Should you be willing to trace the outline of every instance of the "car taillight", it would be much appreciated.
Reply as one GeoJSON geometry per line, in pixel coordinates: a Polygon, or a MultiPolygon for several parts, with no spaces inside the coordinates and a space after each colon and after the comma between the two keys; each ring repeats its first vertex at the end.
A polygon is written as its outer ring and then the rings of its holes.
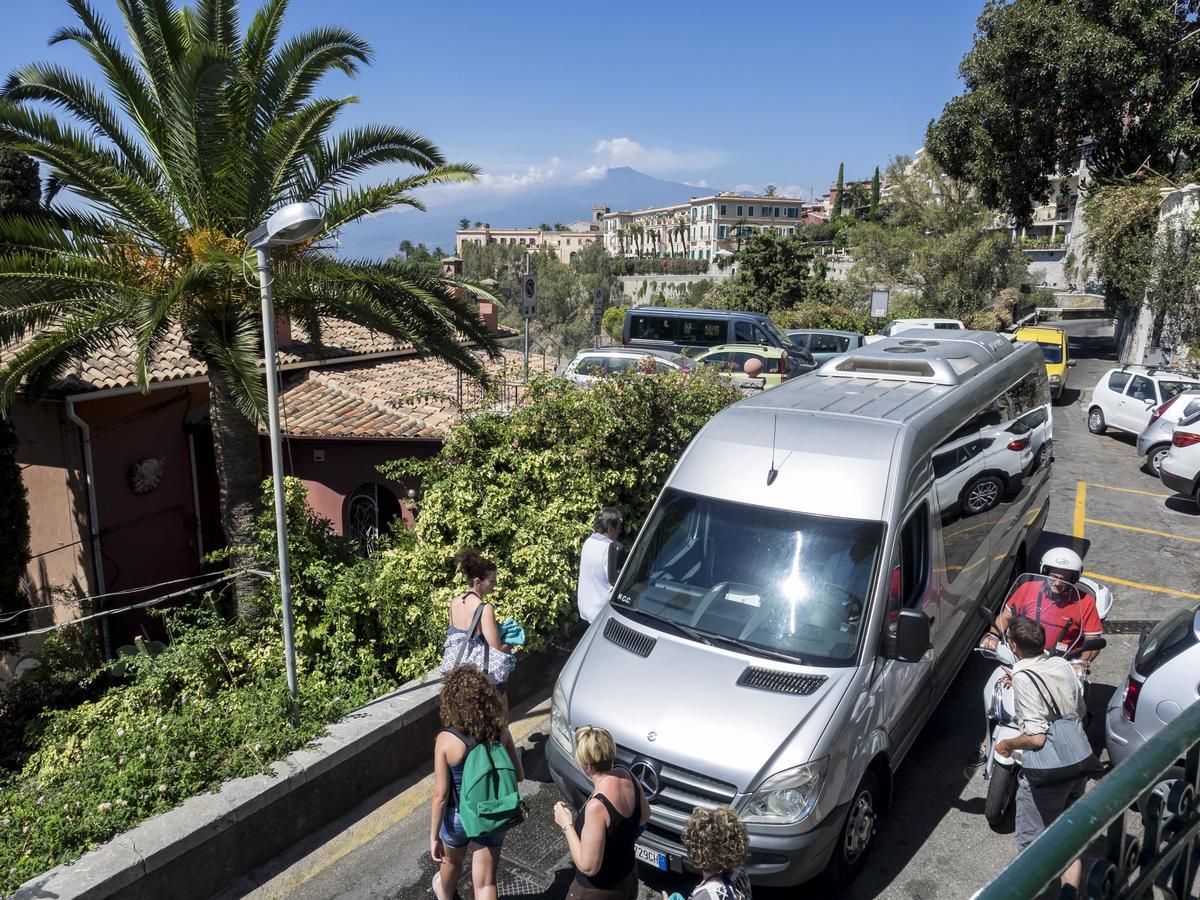
{"type": "Polygon", "coordinates": [[[1009,442],[1007,446],[1008,449],[1014,451],[1024,451],[1029,445],[1029,438],[1020,438],[1009,442]]]}
{"type": "Polygon", "coordinates": [[[1130,722],[1135,722],[1137,703],[1142,683],[1129,676],[1123,700],[1122,707],[1123,716],[1130,722]]]}
{"type": "Polygon", "coordinates": [[[1191,446],[1200,442],[1200,433],[1196,433],[1181,431],[1175,431],[1172,440],[1173,447],[1181,448],[1191,446]]]}
{"type": "Polygon", "coordinates": [[[1154,409],[1147,425],[1153,425],[1156,420],[1162,416],[1165,412],[1175,401],[1179,397],[1176,395],[1154,409]]]}
{"type": "Polygon", "coordinates": [[[787,364],[787,354],[785,353],[780,356],[780,366],[779,371],[781,376],[786,377],[788,371],[787,364]]]}

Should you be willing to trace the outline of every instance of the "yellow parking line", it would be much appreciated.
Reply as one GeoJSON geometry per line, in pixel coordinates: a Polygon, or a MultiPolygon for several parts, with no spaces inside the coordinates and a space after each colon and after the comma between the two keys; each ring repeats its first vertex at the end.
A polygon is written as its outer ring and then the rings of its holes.
{"type": "Polygon", "coordinates": [[[1126,488],[1094,483],[1088,483],[1091,487],[1120,492],[1136,494],[1155,497],[1160,497],[1167,498],[1175,495],[1170,493],[1148,491],[1139,489],[1126,488]]]}
{"type": "Polygon", "coordinates": [[[1141,533],[1194,543],[1200,543],[1200,538],[1183,536],[1145,528],[1101,520],[1097,520],[1088,518],[1084,520],[1089,524],[1097,525],[1124,530],[1141,533]]]}
{"type": "Polygon", "coordinates": [[[1085,523],[1086,497],[1087,482],[1079,481],[1077,485],[1074,511],[1073,534],[1076,544],[1076,551],[1081,553],[1083,544],[1085,523]]]}
{"type": "Polygon", "coordinates": [[[1084,575],[1091,578],[1120,585],[1153,592],[1169,594],[1186,598],[1200,600],[1200,594],[1134,582],[1110,576],[1101,575],[1090,571],[1085,571],[1084,575]]]}

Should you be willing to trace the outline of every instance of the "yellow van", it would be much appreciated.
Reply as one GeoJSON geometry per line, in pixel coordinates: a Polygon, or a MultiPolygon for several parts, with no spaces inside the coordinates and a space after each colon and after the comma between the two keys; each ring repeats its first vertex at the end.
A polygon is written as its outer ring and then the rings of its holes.
{"type": "Polygon", "coordinates": [[[1053,399],[1060,399],[1067,383],[1069,368],[1075,366],[1075,361],[1068,358],[1068,343],[1066,333],[1060,329],[1037,326],[1019,328],[1015,335],[1015,340],[1038,343],[1041,348],[1047,371],[1053,399]]]}

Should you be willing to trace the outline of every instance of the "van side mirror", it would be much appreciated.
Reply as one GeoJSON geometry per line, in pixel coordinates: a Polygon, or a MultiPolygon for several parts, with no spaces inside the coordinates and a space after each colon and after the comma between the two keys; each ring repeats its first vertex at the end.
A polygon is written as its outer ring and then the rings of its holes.
{"type": "Polygon", "coordinates": [[[931,624],[928,616],[922,610],[907,609],[899,611],[895,624],[895,632],[888,657],[910,662],[919,662],[932,645],[931,638],[931,624]]]}
{"type": "Polygon", "coordinates": [[[1077,364],[1077,360],[1073,359],[1071,359],[1067,361],[1066,365],[1069,367],[1075,367],[1077,364]]]}
{"type": "Polygon", "coordinates": [[[609,543],[607,563],[607,576],[610,584],[615,585],[628,555],[627,551],[622,544],[616,541],[609,543]]]}

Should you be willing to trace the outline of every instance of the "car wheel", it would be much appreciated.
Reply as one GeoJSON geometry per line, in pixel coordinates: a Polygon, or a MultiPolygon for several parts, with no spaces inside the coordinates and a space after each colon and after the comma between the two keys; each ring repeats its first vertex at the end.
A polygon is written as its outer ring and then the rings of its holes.
{"type": "Polygon", "coordinates": [[[1092,407],[1089,411],[1087,422],[1088,428],[1091,433],[1099,435],[1104,433],[1106,429],[1105,419],[1102,410],[1098,407],[1092,407]]]}
{"type": "Polygon", "coordinates": [[[978,477],[967,485],[962,494],[961,505],[968,515],[980,514],[994,508],[999,502],[1004,490],[1004,482],[998,475],[987,474],[978,477]]]}
{"type": "Polygon", "coordinates": [[[1151,447],[1147,453],[1147,466],[1151,472],[1157,477],[1161,477],[1161,469],[1162,461],[1169,452],[1171,444],[1162,443],[1151,447]]]}
{"type": "Polygon", "coordinates": [[[861,868],[874,833],[880,810],[880,795],[877,780],[873,772],[867,771],[855,791],[826,872],[831,881],[841,884],[850,881],[861,868]]]}
{"type": "Polygon", "coordinates": [[[1037,469],[1043,469],[1049,466],[1053,458],[1052,445],[1052,441],[1046,441],[1039,450],[1037,461],[1037,469]]]}
{"type": "Polygon", "coordinates": [[[985,804],[985,817],[990,827],[994,830],[1001,831],[1011,824],[1015,811],[1015,797],[1017,786],[1016,765],[1002,765],[998,763],[993,766],[989,781],[985,804]]]}

